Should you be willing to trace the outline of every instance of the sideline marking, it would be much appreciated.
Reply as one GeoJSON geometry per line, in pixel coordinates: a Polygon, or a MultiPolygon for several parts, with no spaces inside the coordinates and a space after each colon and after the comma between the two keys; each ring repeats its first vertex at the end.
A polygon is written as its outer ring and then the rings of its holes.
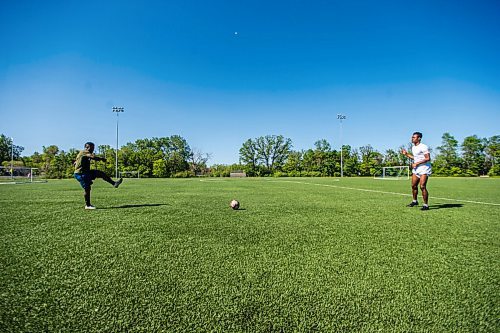
{"type": "MultiPolygon", "coordinates": [[[[367,189],[357,188],[350,187],[326,184],[322,184],[303,182],[297,181],[275,180],[275,182],[282,182],[302,184],[318,186],[329,187],[344,189],[375,193],[388,194],[413,197],[411,194],[405,194],[401,193],[384,191],[367,189]]],[[[450,201],[478,204],[496,206],[500,206],[500,204],[496,203],[483,202],[459,199],[455,199],[429,196],[429,199],[447,200],[450,201]]]]}

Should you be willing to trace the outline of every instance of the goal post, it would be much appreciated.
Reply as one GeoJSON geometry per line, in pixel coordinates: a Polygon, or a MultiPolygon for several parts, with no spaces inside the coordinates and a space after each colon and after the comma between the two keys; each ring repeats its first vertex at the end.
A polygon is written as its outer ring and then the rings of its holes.
{"type": "Polygon", "coordinates": [[[246,172],[245,172],[241,170],[234,170],[230,172],[230,178],[242,178],[247,177],[246,172]]]}
{"type": "Polygon", "coordinates": [[[391,180],[396,180],[409,179],[410,173],[410,171],[409,166],[390,166],[388,167],[383,167],[382,170],[374,175],[374,179],[391,180]]]}
{"type": "Polygon", "coordinates": [[[47,182],[41,175],[38,168],[22,167],[6,167],[0,166],[0,184],[17,184],[24,183],[47,182]]]}

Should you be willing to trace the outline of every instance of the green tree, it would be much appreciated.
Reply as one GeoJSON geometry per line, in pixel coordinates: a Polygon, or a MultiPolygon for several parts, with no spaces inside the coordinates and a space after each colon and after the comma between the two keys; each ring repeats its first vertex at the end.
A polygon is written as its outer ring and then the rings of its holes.
{"type": "Polygon", "coordinates": [[[13,144],[13,143],[12,139],[8,137],[1,133],[0,138],[0,165],[3,165],[4,160],[5,161],[9,161],[9,163],[12,159],[12,154],[14,160],[20,160],[22,151],[24,150],[24,147],[13,144]]]}
{"type": "Polygon", "coordinates": [[[166,159],[168,164],[170,173],[173,174],[189,170],[189,161],[191,154],[191,149],[186,140],[178,135],[173,135],[168,138],[166,146],[162,146],[162,151],[164,159],[166,159]]]}
{"type": "Polygon", "coordinates": [[[484,175],[486,170],[485,169],[485,140],[477,137],[477,135],[465,137],[461,146],[462,150],[462,156],[465,168],[468,175],[475,176],[484,175]]]}
{"type": "Polygon", "coordinates": [[[55,168],[55,163],[56,165],[55,159],[58,153],[59,153],[59,149],[56,145],[52,145],[47,147],[43,146],[42,149],[43,150],[41,159],[42,159],[41,165],[40,166],[41,172],[47,176],[47,178],[57,178],[57,171],[55,168]]]}
{"type": "Polygon", "coordinates": [[[315,157],[314,150],[312,149],[307,149],[307,150],[303,152],[302,161],[303,168],[305,172],[319,172],[320,167],[317,162],[318,162],[316,158],[315,157]]]}
{"type": "Polygon", "coordinates": [[[247,139],[249,140],[245,141],[239,151],[240,161],[245,166],[245,170],[249,176],[254,176],[257,172],[257,149],[255,141],[251,139],[247,139]]]}
{"type": "Polygon", "coordinates": [[[359,168],[360,167],[359,156],[358,150],[354,149],[352,149],[350,145],[343,145],[343,155],[344,153],[343,162],[343,170],[344,176],[357,176],[361,173],[359,168]]]}
{"type": "Polygon", "coordinates": [[[142,176],[146,177],[150,176],[157,177],[171,177],[178,173],[189,170],[189,161],[191,154],[191,150],[186,140],[178,135],[174,135],[169,137],[146,139],[140,139],[133,143],[129,143],[120,150],[119,160],[123,161],[120,167],[124,171],[139,171],[142,176]],[[164,162],[157,162],[161,160],[164,162]]]}
{"type": "Polygon", "coordinates": [[[444,133],[442,136],[442,142],[441,146],[437,147],[438,154],[433,161],[433,165],[434,173],[438,175],[450,176],[454,176],[462,174],[461,167],[461,162],[458,151],[459,146],[457,140],[449,133],[444,133]]]}
{"type": "Polygon", "coordinates": [[[488,175],[493,176],[499,176],[500,174],[500,135],[496,135],[491,137],[486,140],[486,145],[485,149],[486,157],[486,161],[485,161],[488,171],[488,175]]]}
{"type": "Polygon", "coordinates": [[[196,148],[193,148],[189,157],[189,161],[190,169],[195,175],[201,175],[206,173],[207,169],[207,163],[210,158],[210,154],[206,153],[204,153],[200,150],[196,148]]]}
{"type": "Polygon", "coordinates": [[[43,163],[43,157],[40,153],[36,152],[34,152],[33,155],[26,159],[26,166],[40,169],[40,171],[41,171],[43,163]]]}
{"type": "MultiPolygon", "coordinates": [[[[120,149],[121,153],[121,160],[124,166],[124,171],[139,171],[141,177],[153,177],[153,168],[155,160],[159,158],[154,149],[152,145],[151,140],[147,139],[140,139],[133,143],[128,143],[120,149]]],[[[113,158],[113,169],[114,167],[114,156],[113,158]]],[[[111,152],[113,157],[115,152],[111,152]]]]}
{"type": "Polygon", "coordinates": [[[63,151],[61,151],[55,155],[51,163],[49,174],[49,178],[56,178],[60,179],[64,178],[68,178],[69,176],[68,172],[71,172],[72,163],[71,162],[68,155],[63,151]]]}
{"type": "MultiPolygon", "coordinates": [[[[109,145],[98,145],[96,150],[96,154],[101,157],[106,159],[106,161],[96,161],[92,163],[95,163],[96,168],[104,172],[109,175],[115,175],[115,164],[116,150],[109,145]]],[[[120,157],[119,162],[123,164],[123,151],[120,157]]]]}
{"type": "MultiPolygon", "coordinates": [[[[221,164],[216,164],[209,167],[209,175],[212,177],[229,177],[232,169],[229,165],[221,164]]],[[[244,170],[243,166],[241,166],[239,170],[244,170]]]]}
{"type": "Polygon", "coordinates": [[[340,172],[340,153],[331,150],[331,146],[326,140],[322,139],[317,141],[314,143],[315,149],[309,149],[304,152],[303,157],[303,162],[304,170],[310,173],[314,174],[318,174],[322,176],[333,176],[340,172]]]}
{"type": "Polygon", "coordinates": [[[281,135],[268,135],[253,139],[255,140],[249,139],[244,143],[240,149],[240,162],[247,166],[245,170],[249,175],[262,175],[271,174],[275,171],[281,170],[287,159],[291,151],[292,145],[291,139],[286,138],[281,135]]]}
{"type": "Polygon", "coordinates": [[[300,174],[303,170],[303,163],[302,159],[303,155],[303,152],[299,151],[291,151],[288,156],[287,160],[283,166],[283,171],[287,173],[288,176],[292,176],[295,177],[300,176],[300,174]]]}
{"type": "Polygon", "coordinates": [[[260,137],[255,140],[257,151],[257,160],[271,173],[276,170],[280,170],[285,162],[287,157],[290,152],[292,147],[292,143],[291,139],[286,138],[281,135],[267,135],[264,137],[260,137]]]}
{"type": "Polygon", "coordinates": [[[400,156],[401,154],[396,151],[392,149],[387,149],[383,158],[383,162],[384,166],[397,166],[401,165],[401,161],[400,156]]]}
{"type": "Polygon", "coordinates": [[[320,140],[319,140],[314,143],[315,149],[316,151],[325,152],[331,152],[331,146],[326,139],[322,139],[320,140]]]}
{"type": "MultiPolygon", "coordinates": [[[[47,147],[43,147],[43,152],[41,155],[36,152],[28,159],[30,166],[39,168],[41,173],[42,173],[48,178],[58,178],[58,179],[71,177],[74,171],[74,165],[73,163],[76,157],[77,153],[76,149],[72,149],[68,152],[61,150],[55,145],[52,145],[47,147]]],[[[97,168],[94,164],[92,168],[97,168]]]]}
{"type": "Polygon", "coordinates": [[[411,159],[406,156],[402,154],[402,150],[404,149],[410,152],[411,152],[411,143],[407,145],[400,145],[397,150],[397,152],[399,155],[399,161],[400,165],[404,166],[405,165],[409,166],[411,163],[411,159]]]}
{"type": "Polygon", "coordinates": [[[383,155],[375,150],[371,145],[367,145],[359,148],[359,150],[361,157],[360,172],[362,176],[372,176],[381,170],[382,166],[383,159],[383,155]]]}
{"type": "Polygon", "coordinates": [[[163,177],[168,177],[169,175],[167,172],[167,170],[166,163],[164,159],[159,159],[153,162],[153,171],[152,173],[154,177],[165,178],[163,177]]]}

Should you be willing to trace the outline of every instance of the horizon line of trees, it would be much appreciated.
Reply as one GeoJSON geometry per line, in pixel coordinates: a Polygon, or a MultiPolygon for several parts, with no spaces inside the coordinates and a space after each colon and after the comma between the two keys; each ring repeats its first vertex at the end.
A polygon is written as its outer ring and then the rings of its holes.
{"type": "MultiPolygon", "coordinates": [[[[185,139],[178,135],[168,137],[139,139],[132,143],[127,143],[118,150],[118,167],[120,172],[138,171],[141,177],[155,177],[159,178],[172,177],[190,177],[198,175],[221,177],[228,177],[232,171],[244,171],[249,176],[287,176],[291,177],[304,176],[320,177],[341,175],[341,161],[344,176],[372,176],[380,172],[384,166],[410,165],[411,161],[401,153],[401,148],[410,149],[411,143],[401,145],[394,149],[388,149],[383,153],[368,145],[353,149],[350,145],[343,145],[342,151],[334,150],[326,139],[321,139],[315,142],[313,148],[298,151],[293,149],[292,140],[281,135],[268,135],[246,140],[239,149],[239,163],[206,165],[211,155],[191,148],[185,139]]],[[[433,174],[439,176],[479,176],[483,175],[500,176],[500,134],[487,138],[480,138],[476,135],[468,136],[460,144],[449,132],[442,135],[442,144],[431,151],[431,160],[433,167],[433,174]]],[[[37,167],[46,178],[71,178],[74,170],[73,163],[79,150],[73,148],[68,151],[60,150],[56,145],[44,146],[41,153],[36,152],[30,156],[22,156],[23,147],[12,145],[9,138],[0,134],[0,164],[6,168],[10,167],[13,155],[15,167],[37,167]]],[[[108,145],[97,145],[95,154],[107,158],[106,162],[93,162],[93,167],[112,175],[115,173],[116,150],[108,145]]]]}

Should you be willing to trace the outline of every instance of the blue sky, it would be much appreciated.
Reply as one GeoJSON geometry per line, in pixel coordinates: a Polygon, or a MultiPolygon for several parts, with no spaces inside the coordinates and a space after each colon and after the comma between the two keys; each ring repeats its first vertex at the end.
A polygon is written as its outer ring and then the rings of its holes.
{"type": "Polygon", "coordinates": [[[180,134],[192,147],[213,155],[208,164],[238,162],[238,149],[246,139],[269,134],[280,134],[292,139],[295,149],[309,149],[318,139],[327,139],[336,150],[340,144],[340,128],[336,114],[346,114],[341,142],[357,147],[369,144],[381,152],[408,142],[413,130],[424,132],[423,141],[432,147],[440,146],[442,133],[449,132],[460,141],[469,134],[487,137],[500,134],[500,1],[495,1],[245,1],[1,1],[0,9],[0,133],[14,138],[16,144],[25,147],[24,155],[42,151],[42,147],[54,144],[65,150],[81,147],[87,141],[116,146],[116,115],[111,112],[113,106],[125,107],[120,117],[120,145],[140,139],[180,134]]]}

